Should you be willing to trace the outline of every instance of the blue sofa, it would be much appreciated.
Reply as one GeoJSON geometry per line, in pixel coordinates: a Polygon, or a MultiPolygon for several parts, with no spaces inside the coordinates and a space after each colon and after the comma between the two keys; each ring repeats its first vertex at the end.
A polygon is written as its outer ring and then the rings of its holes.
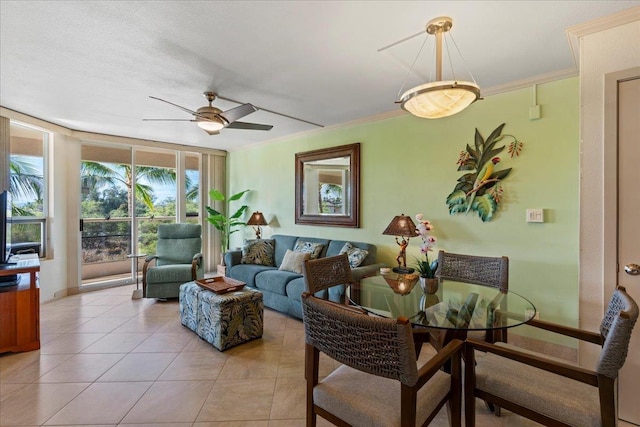
{"type": "MultiPolygon", "coordinates": [[[[263,293],[265,306],[296,317],[302,319],[301,295],[305,288],[304,277],[294,272],[279,269],[287,250],[293,250],[299,240],[307,242],[324,244],[320,257],[334,256],[339,254],[345,243],[349,242],[354,246],[368,251],[367,256],[359,266],[351,269],[354,282],[360,281],[363,277],[375,275],[384,264],[376,263],[377,249],[375,245],[366,243],[341,240],[333,240],[317,238],[282,235],[274,235],[269,238],[275,241],[275,266],[270,266],[251,264],[241,264],[242,251],[230,251],[225,254],[226,276],[246,283],[246,286],[257,289],[263,293]]],[[[344,302],[345,285],[338,285],[328,290],[328,295],[321,295],[333,301],[344,302]]]]}

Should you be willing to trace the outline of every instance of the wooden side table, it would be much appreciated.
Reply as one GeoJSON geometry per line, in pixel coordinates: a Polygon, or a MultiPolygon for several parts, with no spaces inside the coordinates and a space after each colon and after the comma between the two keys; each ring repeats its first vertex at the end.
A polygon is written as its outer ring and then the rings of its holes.
{"type": "Polygon", "coordinates": [[[10,258],[16,264],[3,265],[0,271],[0,276],[20,274],[20,282],[16,285],[0,287],[0,353],[30,351],[40,349],[39,328],[39,286],[36,272],[40,272],[39,256],[35,255],[20,255],[10,258]]]}

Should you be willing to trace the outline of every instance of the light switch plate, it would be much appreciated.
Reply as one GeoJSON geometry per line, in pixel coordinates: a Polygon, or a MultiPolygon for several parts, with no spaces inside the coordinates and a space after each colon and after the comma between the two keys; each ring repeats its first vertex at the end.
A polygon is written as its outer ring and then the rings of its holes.
{"type": "Polygon", "coordinates": [[[527,209],[526,212],[526,221],[528,222],[543,223],[544,221],[544,216],[543,209],[527,209]]]}

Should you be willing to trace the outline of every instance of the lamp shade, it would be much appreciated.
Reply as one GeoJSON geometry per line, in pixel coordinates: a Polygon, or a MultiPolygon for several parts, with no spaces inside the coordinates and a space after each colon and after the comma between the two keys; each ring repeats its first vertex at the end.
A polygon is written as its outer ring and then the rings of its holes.
{"type": "Polygon", "coordinates": [[[480,88],[474,83],[465,81],[461,82],[451,81],[437,81],[424,84],[413,88],[405,92],[400,99],[401,107],[405,110],[416,116],[423,118],[435,119],[449,116],[457,113],[463,110],[480,97],[480,88]]]}
{"type": "Polygon", "coordinates": [[[262,213],[258,211],[255,211],[251,216],[247,222],[247,225],[251,225],[260,226],[267,225],[267,223],[262,213]]]}
{"type": "Polygon", "coordinates": [[[417,235],[416,231],[416,227],[410,216],[401,215],[395,216],[387,227],[382,234],[387,235],[399,236],[404,237],[414,237],[417,235]]]}

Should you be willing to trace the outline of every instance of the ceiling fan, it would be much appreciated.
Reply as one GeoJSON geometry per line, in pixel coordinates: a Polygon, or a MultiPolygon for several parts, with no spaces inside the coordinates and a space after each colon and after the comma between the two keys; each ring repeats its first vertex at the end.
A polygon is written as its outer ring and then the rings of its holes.
{"type": "Polygon", "coordinates": [[[143,121],[187,121],[194,122],[202,129],[210,135],[218,135],[223,128],[267,131],[272,129],[273,125],[268,125],[243,122],[237,120],[260,109],[249,103],[245,103],[237,107],[224,111],[211,105],[216,98],[224,99],[233,102],[239,102],[218,96],[215,92],[207,91],[203,94],[210,105],[199,108],[195,111],[156,97],[151,96],[149,97],[174,106],[193,115],[195,119],[143,119],[143,121]]]}

